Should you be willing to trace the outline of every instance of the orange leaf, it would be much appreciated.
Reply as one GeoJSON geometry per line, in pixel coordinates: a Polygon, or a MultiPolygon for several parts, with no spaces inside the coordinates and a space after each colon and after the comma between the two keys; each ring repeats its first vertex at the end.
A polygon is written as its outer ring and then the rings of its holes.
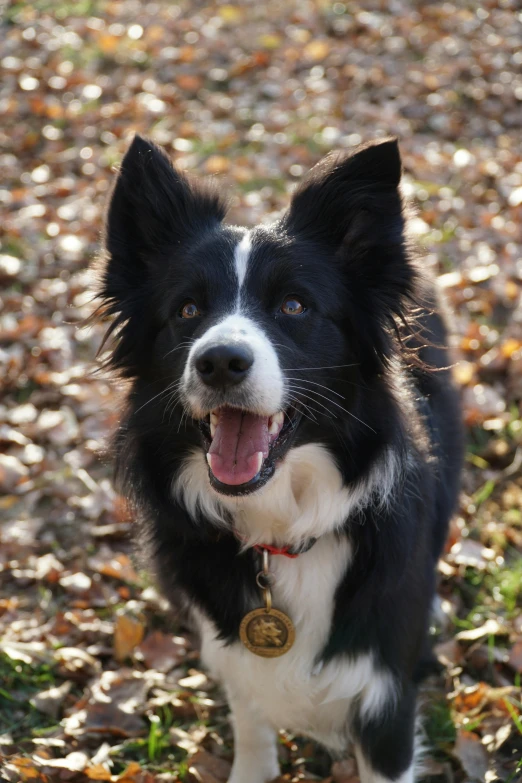
{"type": "Polygon", "coordinates": [[[501,346],[501,353],[503,357],[509,359],[516,352],[522,348],[522,342],[514,338],[510,338],[503,342],[501,346]]]}
{"type": "Polygon", "coordinates": [[[305,46],[304,51],[305,56],[315,61],[319,61],[326,58],[330,51],[330,44],[326,41],[314,40],[316,41],[312,41],[305,46]]]}
{"type": "Polygon", "coordinates": [[[119,662],[123,662],[142,641],[144,634],[144,624],[138,619],[129,615],[121,614],[116,619],[114,634],[114,653],[115,657],[119,662]]]}
{"type": "Polygon", "coordinates": [[[84,770],[85,775],[91,780],[102,781],[110,781],[112,777],[111,772],[105,768],[102,764],[96,764],[84,770]]]}
{"type": "Polygon", "coordinates": [[[102,33],[98,38],[98,45],[102,52],[106,54],[114,52],[118,47],[120,43],[120,39],[116,36],[110,35],[106,33],[102,33]]]}

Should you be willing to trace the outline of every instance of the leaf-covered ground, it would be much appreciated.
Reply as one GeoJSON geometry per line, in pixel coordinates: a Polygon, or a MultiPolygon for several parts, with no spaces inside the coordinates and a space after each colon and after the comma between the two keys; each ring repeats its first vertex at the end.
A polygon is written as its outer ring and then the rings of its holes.
{"type": "MultiPolygon", "coordinates": [[[[440,610],[434,622],[434,640],[442,671],[428,681],[423,698],[429,781],[451,783],[522,780],[522,478],[522,268],[520,234],[522,211],[522,17],[518,0],[351,2],[298,0],[239,3],[35,0],[2,4],[0,111],[1,292],[0,353],[3,386],[0,418],[0,776],[9,781],[113,781],[139,783],[169,780],[225,782],[231,755],[231,735],[222,694],[201,670],[193,638],[166,610],[154,587],[132,567],[126,508],[110,486],[110,467],[98,457],[105,437],[118,418],[118,399],[104,378],[92,374],[92,361],[102,334],[75,326],[88,313],[93,287],[86,268],[98,249],[103,209],[113,170],[136,129],[167,147],[181,167],[216,176],[234,192],[230,220],[250,225],[282,207],[299,176],[326,151],[391,133],[400,136],[408,193],[419,209],[414,227],[455,311],[456,373],[464,395],[468,445],[462,499],[440,570],[440,610]]],[[[280,746],[285,780],[306,778],[351,783],[357,780],[353,762],[331,764],[313,744],[283,733],[280,746]]]]}

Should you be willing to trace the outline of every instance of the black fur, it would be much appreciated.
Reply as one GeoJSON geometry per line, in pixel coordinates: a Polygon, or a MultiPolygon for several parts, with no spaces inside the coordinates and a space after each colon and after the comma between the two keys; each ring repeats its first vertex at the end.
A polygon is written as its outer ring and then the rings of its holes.
{"type": "MultiPolygon", "coordinates": [[[[369,724],[355,722],[364,752],[381,773],[394,779],[410,764],[416,681],[425,659],[428,618],[434,590],[434,569],[456,501],[462,449],[459,404],[449,376],[445,329],[431,285],[420,272],[405,234],[406,218],[399,187],[401,164],[396,141],[390,140],[330,156],[313,169],[293,196],[288,212],[273,226],[255,230],[245,286],[247,310],[277,347],[280,364],[296,378],[304,368],[326,368],[301,373],[302,377],[325,385],[345,398],[334,419],[327,416],[318,397],[314,413],[321,426],[303,416],[292,443],[324,442],[335,456],[346,485],[357,486],[387,449],[394,451],[401,465],[399,481],[387,506],[370,497],[363,511],[347,521],[339,535],[349,535],[355,550],[354,560],[338,588],[330,637],[322,656],[324,660],[373,649],[381,667],[393,672],[402,688],[395,714],[369,724]],[[278,311],[284,294],[293,294],[309,304],[305,315],[287,319],[278,311]]],[[[125,156],[108,211],[105,242],[107,255],[102,275],[102,312],[114,315],[117,338],[110,360],[113,368],[131,381],[127,408],[114,443],[119,488],[134,501],[141,530],[141,547],[167,595],[199,606],[214,621],[223,640],[234,642],[244,613],[258,604],[254,579],[259,557],[251,550],[241,554],[233,532],[219,530],[205,518],[191,519],[186,509],[172,499],[171,484],[189,450],[202,444],[197,422],[182,420],[182,406],[167,393],[168,386],[181,377],[190,339],[199,336],[231,309],[235,282],[231,258],[242,233],[222,224],[224,205],[219,195],[207,186],[195,185],[174,169],[164,154],[149,142],[136,138],[125,156]],[[177,313],[187,297],[195,299],[203,312],[200,319],[184,320],[177,313]]]]}

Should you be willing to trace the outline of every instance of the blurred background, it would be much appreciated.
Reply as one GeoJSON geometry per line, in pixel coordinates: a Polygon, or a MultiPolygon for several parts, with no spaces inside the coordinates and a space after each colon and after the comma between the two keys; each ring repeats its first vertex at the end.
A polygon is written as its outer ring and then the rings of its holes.
{"type": "MultiPolygon", "coordinates": [[[[454,310],[456,373],[464,398],[468,443],[462,500],[440,568],[440,609],[433,628],[440,672],[426,683],[424,732],[430,748],[426,780],[453,783],[522,780],[522,419],[522,266],[520,225],[522,213],[522,11],[517,0],[436,2],[299,0],[237,3],[37,0],[1,3],[0,169],[0,352],[2,395],[0,406],[0,776],[7,780],[146,783],[163,780],[226,782],[231,754],[230,728],[221,694],[200,669],[192,637],[168,615],[152,584],[132,566],[128,512],[111,487],[109,466],[98,454],[118,417],[118,399],[105,378],[92,372],[101,331],[76,326],[90,312],[93,284],[87,268],[99,249],[104,206],[114,170],[135,130],[165,146],[179,167],[216,178],[233,194],[230,221],[251,225],[284,208],[294,184],[324,153],[392,133],[400,138],[407,194],[418,207],[413,229],[454,310]]],[[[283,733],[280,746],[285,778],[357,783],[353,762],[328,763],[314,745],[283,733]]]]}

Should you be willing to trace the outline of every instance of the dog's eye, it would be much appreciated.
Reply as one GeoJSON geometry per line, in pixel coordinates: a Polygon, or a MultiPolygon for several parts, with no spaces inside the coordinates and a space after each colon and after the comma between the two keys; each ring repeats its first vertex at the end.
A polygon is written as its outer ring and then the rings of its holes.
{"type": "Polygon", "coordinates": [[[283,302],[280,309],[284,314],[289,315],[297,315],[302,314],[305,310],[305,308],[299,300],[292,296],[288,296],[283,302]]]}
{"type": "Polygon", "coordinates": [[[190,319],[202,315],[199,309],[194,301],[189,301],[184,304],[179,313],[182,318],[190,319]]]}

